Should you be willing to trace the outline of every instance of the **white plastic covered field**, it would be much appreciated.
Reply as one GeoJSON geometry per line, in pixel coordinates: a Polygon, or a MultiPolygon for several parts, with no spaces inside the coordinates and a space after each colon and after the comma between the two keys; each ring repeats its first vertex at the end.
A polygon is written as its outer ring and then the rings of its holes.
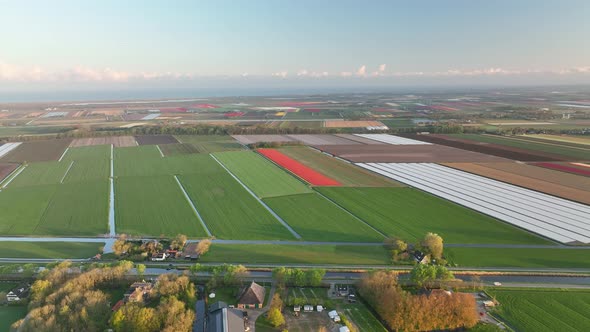
{"type": "Polygon", "coordinates": [[[578,203],[480,176],[432,163],[357,163],[362,167],[446,199],[499,219],[514,225],[562,243],[578,242],[585,243],[590,243],[590,206],[578,203]]]}
{"type": "Polygon", "coordinates": [[[357,136],[377,141],[389,144],[396,145],[431,145],[431,143],[410,139],[392,135],[386,134],[354,134],[357,136]]]}
{"type": "Polygon", "coordinates": [[[0,158],[7,154],[11,151],[13,150],[21,144],[20,142],[15,142],[17,143],[8,143],[1,145],[0,146],[0,158]]]}

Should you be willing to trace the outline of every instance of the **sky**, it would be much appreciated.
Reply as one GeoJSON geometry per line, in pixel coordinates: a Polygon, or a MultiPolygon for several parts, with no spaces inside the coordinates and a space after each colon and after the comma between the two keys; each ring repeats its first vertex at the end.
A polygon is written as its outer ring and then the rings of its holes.
{"type": "Polygon", "coordinates": [[[485,84],[496,85],[525,84],[590,84],[590,0],[493,0],[416,0],[412,1],[284,0],[263,0],[117,1],[18,1],[0,0],[0,89],[24,89],[149,87],[286,86],[388,86],[485,84]]]}

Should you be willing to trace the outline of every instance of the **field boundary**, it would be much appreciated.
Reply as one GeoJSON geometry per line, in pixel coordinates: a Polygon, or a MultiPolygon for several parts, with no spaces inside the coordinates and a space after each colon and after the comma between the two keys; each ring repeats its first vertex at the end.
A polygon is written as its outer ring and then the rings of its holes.
{"type": "Polygon", "coordinates": [[[185,198],[198,218],[201,224],[209,237],[213,236],[212,235],[212,234],[208,228],[204,220],[198,211],[196,207],[188,195],[186,191],[177,176],[178,175],[173,176],[181,190],[182,191],[185,198]]]}
{"type": "Polygon", "coordinates": [[[3,180],[7,181],[1,185],[3,186],[0,187],[0,189],[4,189],[5,188],[25,169],[28,165],[29,164],[27,164],[16,170],[3,180]],[[12,176],[11,178],[9,177],[12,176]]]}
{"type": "Polygon", "coordinates": [[[165,157],[162,151],[159,146],[160,145],[156,145],[156,147],[160,154],[163,159],[165,157]]]}
{"type": "Polygon", "coordinates": [[[70,164],[60,181],[60,183],[63,183],[64,179],[66,178],[74,163],[73,159],[70,164]]]}
{"type": "Polygon", "coordinates": [[[275,219],[279,221],[285,228],[291,232],[294,237],[298,239],[302,239],[301,235],[300,235],[284,220],[267,205],[256,195],[227,168],[212,154],[209,155],[233,178],[253,197],[275,217],[275,219]]]}
{"type": "Polygon", "coordinates": [[[64,157],[69,150],[69,147],[67,147],[64,151],[60,158],[59,157],[58,162],[61,162],[64,157]]]}
{"type": "Polygon", "coordinates": [[[339,204],[328,197],[324,195],[318,191],[314,190],[314,191],[322,197],[336,206],[360,222],[364,224],[385,238],[388,238],[388,236],[362,219],[354,214],[350,211],[340,205],[339,204]]]}
{"type": "Polygon", "coordinates": [[[109,191],[109,207],[108,220],[109,236],[113,237],[116,236],[115,223],[115,208],[114,185],[114,158],[113,154],[114,146],[115,145],[111,144],[110,158],[110,162],[109,191]]]}

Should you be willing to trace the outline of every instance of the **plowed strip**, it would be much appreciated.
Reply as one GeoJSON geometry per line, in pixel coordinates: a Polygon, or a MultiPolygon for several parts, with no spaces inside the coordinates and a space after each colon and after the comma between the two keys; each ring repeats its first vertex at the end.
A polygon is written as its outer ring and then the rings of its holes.
{"type": "Polygon", "coordinates": [[[590,176],[590,171],[564,165],[552,163],[536,163],[533,165],[546,168],[553,169],[565,172],[572,173],[585,176],[590,176]]]}
{"type": "Polygon", "coordinates": [[[341,186],[341,183],[322,174],[302,164],[295,160],[290,158],[278,151],[273,149],[258,149],[258,152],[268,158],[272,161],[313,185],[320,186],[341,186]]]}

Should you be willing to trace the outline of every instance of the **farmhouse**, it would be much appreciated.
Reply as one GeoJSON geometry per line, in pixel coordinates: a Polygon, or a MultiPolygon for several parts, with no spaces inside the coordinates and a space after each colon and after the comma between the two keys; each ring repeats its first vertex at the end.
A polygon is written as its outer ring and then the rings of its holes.
{"type": "Polygon", "coordinates": [[[28,297],[30,290],[30,285],[28,284],[23,284],[25,285],[20,285],[17,287],[11,290],[6,296],[8,302],[14,302],[22,300],[28,297]]]}
{"type": "Polygon", "coordinates": [[[153,290],[153,283],[142,281],[144,282],[136,282],[132,284],[128,290],[124,295],[124,302],[146,302],[149,298],[153,290]]]}
{"type": "Polygon", "coordinates": [[[251,309],[254,308],[262,308],[265,299],[266,289],[253,281],[249,286],[244,288],[242,291],[238,301],[238,308],[244,309],[245,308],[251,309]]]}
{"type": "Polygon", "coordinates": [[[243,332],[247,330],[243,314],[240,310],[229,308],[226,303],[220,301],[211,305],[205,318],[197,312],[197,321],[194,326],[193,331],[214,332],[243,332]],[[199,315],[203,326],[198,322],[199,315]]]}
{"type": "Polygon", "coordinates": [[[153,253],[151,260],[154,261],[163,261],[169,256],[165,253],[155,253],[154,255],[153,253]]]}
{"type": "Polygon", "coordinates": [[[183,251],[184,257],[186,259],[193,260],[197,260],[200,256],[197,250],[198,246],[198,242],[193,242],[186,244],[186,245],[183,251]]]}

